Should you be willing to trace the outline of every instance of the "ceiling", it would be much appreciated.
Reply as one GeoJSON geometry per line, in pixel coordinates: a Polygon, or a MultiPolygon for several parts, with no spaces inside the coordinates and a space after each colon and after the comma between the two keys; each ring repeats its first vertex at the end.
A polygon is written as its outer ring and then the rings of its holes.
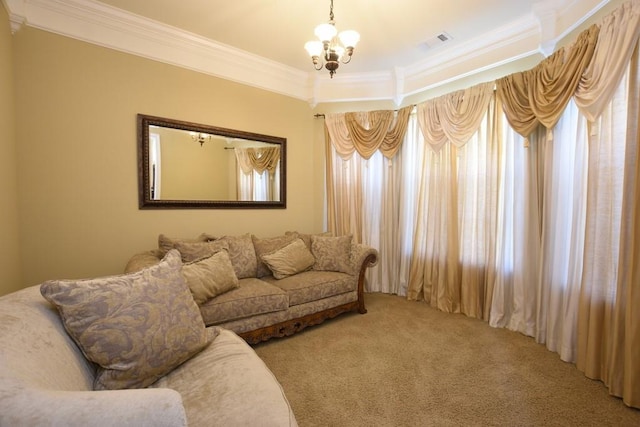
{"type": "Polygon", "coordinates": [[[94,43],[181,66],[309,101],[310,103],[381,99],[392,99],[397,105],[407,96],[446,81],[468,75],[475,71],[529,56],[550,53],[558,40],[606,4],[609,0],[393,0],[334,0],[335,25],[339,30],[354,29],[360,33],[361,39],[349,64],[340,66],[335,77],[330,79],[327,70],[315,71],[303,47],[305,42],[312,39],[315,26],[328,21],[330,0],[100,0],[2,0],[7,7],[14,32],[25,24],[94,43]],[[448,42],[439,42],[437,36],[444,33],[451,38],[448,42]]]}

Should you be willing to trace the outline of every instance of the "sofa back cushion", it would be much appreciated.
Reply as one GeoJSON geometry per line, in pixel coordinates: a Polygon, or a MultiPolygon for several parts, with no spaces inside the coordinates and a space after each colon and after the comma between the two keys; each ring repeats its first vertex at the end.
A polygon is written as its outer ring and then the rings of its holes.
{"type": "Polygon", "coordinates": [[[216,242],[225,242],[229,248],[228,252],[235,272],[238,279],[249,278],[256,278],[257,262],[256,254],[252,240],[251,235],[247,232],[246,234],[237,236],[224,236],[216,240],[216,242]]]}

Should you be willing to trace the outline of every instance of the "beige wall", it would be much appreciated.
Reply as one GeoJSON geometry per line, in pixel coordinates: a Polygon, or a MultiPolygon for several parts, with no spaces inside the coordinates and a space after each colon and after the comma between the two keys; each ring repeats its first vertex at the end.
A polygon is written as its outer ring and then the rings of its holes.
{"type": "Polygon", "coordinates": [[[51,278],[75,278],[120,273],[129,257],[135,252],[155,247],[159,232],[174,236],[194,236],[202,232],[218,235],[250,232],[265,237],[293,229],[315,231],[322,230],[322,176],[317,170],[322,152],[314,143],[315,122],[309,105],[305,102],[74,40],[25,26],[13,36],[19,157],[19,204],[22,214],[20,218],[24,287],[51,278]],[[287,210],[139,210],[137,195],[136,113],[141,113],[287,138],[287,210]]]}
{"type": "Polygon", "coordinates": [[[4,7],[0,2],[0,235],[2,239],[2,245],[0,245],[0,295],[19,289],[21,285],[21,275],[19,251],[20,247],[19,234],[18,213],[17,176],[14,102],[13,89],[12,50],[11,35],[8,16],[4,7]]]}

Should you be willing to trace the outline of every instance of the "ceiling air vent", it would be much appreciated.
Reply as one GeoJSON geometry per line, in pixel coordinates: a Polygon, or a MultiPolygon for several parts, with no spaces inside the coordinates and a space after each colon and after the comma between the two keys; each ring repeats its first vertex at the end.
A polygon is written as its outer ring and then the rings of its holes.
{"type": "Polygon", "coordinates": [[[425,41],[425,43],[426,47],[431,48],[435,48],[443,44],[448,42],[453,39],[451,35],[446,32],[441,32],[435,36],[425,41]]]}

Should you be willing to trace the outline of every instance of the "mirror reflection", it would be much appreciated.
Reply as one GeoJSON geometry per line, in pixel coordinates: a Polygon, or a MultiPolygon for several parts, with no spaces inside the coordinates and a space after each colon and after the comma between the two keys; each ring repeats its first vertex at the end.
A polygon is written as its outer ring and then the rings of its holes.
{"type": "Polygon", "coordinates": [[[161,207],[243,207],[248,208],[285,207],[285,139],[281,138],[143,115],[139,115],[140,183],[140,208],[161,207]]]}

